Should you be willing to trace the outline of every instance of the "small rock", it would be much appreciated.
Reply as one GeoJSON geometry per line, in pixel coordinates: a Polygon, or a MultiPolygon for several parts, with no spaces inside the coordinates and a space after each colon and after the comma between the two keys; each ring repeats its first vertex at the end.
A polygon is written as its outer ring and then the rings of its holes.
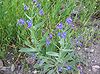
{"type": "Polygon", "coordinates": [[[96,63],[96,60],[91,60],[92,63],[96,63]]]}
{"type": "Polygon", "coordinates": [[[13,63],[11,66],[11,71],[14,71],[15,69],[15,67],[13,63]]]}
{"type": "Polygon", "coordinates": [[[34,74],[37,74],[39,72],[36,70],[34,70],[34,74]]]}
{"type": "Polygon", "coordinates": [[[92,70],[95,72],[97,72],[98,69],[100,69],[100,66],[96,65],[94,65],[93,67],[92,65],[92,70]]]}
{"type": "Polygon", "coordinates": [[[93,53],[94,51],[94,49],[90,49],[90,52],[93,53]]]}
{"type": "Polygon", "coordinates": [[[79,46],[77,49],[78,51],[82,49],[80,48],[79,46]]]}
{"type": "Polygon", "coordinates": [[[88,70],[91,72],[91,69],[88,70]]]}
{"type": "Polygon", "coordinates": [[[89,53],[93,53],[94,51],[94,49],[87,48],[83,49],[85,50],[85,52],[89,53]]]}
{"type": "Polygon", "coordinates": [[[91,58],[92,57],[88,57],[89,61],[91,58]]]}
{"type": "Polygon", "coordinates": [[[87,48],[83,49],[87,52],[89,52],[89,49],[87,48]]]}

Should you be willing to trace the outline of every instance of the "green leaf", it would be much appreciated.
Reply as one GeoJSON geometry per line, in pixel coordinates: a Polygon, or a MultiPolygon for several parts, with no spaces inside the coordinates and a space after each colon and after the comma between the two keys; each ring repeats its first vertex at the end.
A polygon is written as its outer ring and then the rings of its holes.
{"type": "Polygon", "coordinates": [[[53,74],[54,72],[54,70],[48,70],[50,71],[46,74],[53,74]]]}
{"type": "Polygon", "coordinates": [[[62,48],[64,47],[64,39],[60,39],[60,41],[59,42],[62,48]]]}
{"type": "Polygon", "coordinates": [[[34,52],[38,51],[34,48],[22,48],[18,51],[21,52],[26,52],[27,53],[34,52]]]}
{"type": "Polygon", "coordinates": [[[0,58],[4,58],[5,54],[5,51],[1,51],[0,49],[0,58]]]}
{"type": "Polygon", "coordinates": [[[59,54],[55,52],[50,51],[45,53],[50,56],[57,56],[58,58],[59,54]]]}
{"type": "Polygon", "coordinates": [[[24,13],[26,17],[30,20],[31,20],[31,17],[29,16],[25,13],[24,13]]]}
{"type": "Polygon", "coordinates": [[[63,40],[62,42],[63,39],[62,39],[59,41],[60,45],[63,44],[63,40]]]}
{"type": "Polygon", "coordinates": [[[43,25],[45,21],[45,20],[35,25],[35,28],[36,30],[42,26],[43,26],[43,25]]]}
{"type": "Polygon", "coordinates": [[[75,50],[69,49],[63,49],[60,51],[67,52],[73,52],[75,50]]]}

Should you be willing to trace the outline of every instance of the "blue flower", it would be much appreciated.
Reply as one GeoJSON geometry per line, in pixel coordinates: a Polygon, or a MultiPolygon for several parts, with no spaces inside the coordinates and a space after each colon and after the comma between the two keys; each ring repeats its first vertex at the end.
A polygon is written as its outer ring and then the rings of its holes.
{"type": "Polygon", "coordinates": [[[74,28],[76,26],[73,24],[71,24],[72,28],[74,28]]]}
{"type": "Polygon", "coordinates": [[[40,59],[41,60],[39,60],[36,62],[40,65],[43,65],[44,63],[44,61],[40,59]]]}
{"type": "Polygon", "coordinates": [[[59,31],[57,35],[60,36],[61,36],[61,33],[59,31]]]}
{"type": "Polygon", "coordinates": [[[84,74],[82,68],[83,70],[82,66],[78,65],[80,66],[77,66],[77,67],[80,72],[80,74],[84,74]]]}
{"type": "Polygon", "coordinates": [[[19,18],[18,24],[20,24],[24,25],[25,24],[25,20],[21,18],[20,20],[19,18]]]}
{"type": "Polygon", "coordinates": [[[62,29],[63,27],[63,25],[61,21],[57,26],[56,28],[58,29],[62,29]]]}
{"type": "Polygon", "coordinates": [[[32,26],[32,21],[31,20],[29,21],[28,19],[27,24],[28,24],[27,28],[31,28],[32,26]]]}
{"type": "Polygon", "coordinates": [[[36,59],[36,57],[35,53],[32,53],[31,56],[33,59],[36,59]]]}
{"type": "Polygon", "coordinates": [[[24,9],[25,11],[29,9],[27,5],[24,5],[24,9]]]}
{"type": "Polygon", "coordinates": [[[73,68],[71,66],[67,66],[66,68],[67,70],[71,70],[73,68]]]}
{"type": "Polygon", "coordinates": [[[39,3],[37,3],[37,7],[40,8],[41,6],[41,4],[39,3]]]}
{"type": "Polygon", "coordinates": [[[66,37],[66,32],[63,32],[61,35],[61,37],[65,39],[66,37]]]}
{"type": "Polygon", "coordinates": [[[46,45],[49,45],[50,43],[50,41],[47,37],[46,41],[46,45]]]}
{"type": "Polygon", "coordinates": [[[62,72],[62,67],[58,67],[58,72],[62,73],[60,72],[62,72]]]}
{"type": "Polygon", "coordinates": [[[77,39],[76,42],[76,46],[79,47],[80,46],[81,47],[83,45],[81,41],[77,39]]]}
{"type": "Polygon", "coordinates": [[[70,17],[66,19],[66,21],[68,24],[72,24],[72,20],[73,21],[71,17],[70,17]]]}
{"type": "Polygon", "coordinates": [[[41,15],[45,14],[44,13],[43,9],[40,9],[39,14],[41,15]]]}
{"type": "Polygon", "coordinates": [[[53,35],[51,34],[49,34],[49,38],[52,39],[53,35]]]}
{"type": "Polygon", "coordinates": [[[80,71],[80,74],[84,74],[83,71],[80,71]]]}

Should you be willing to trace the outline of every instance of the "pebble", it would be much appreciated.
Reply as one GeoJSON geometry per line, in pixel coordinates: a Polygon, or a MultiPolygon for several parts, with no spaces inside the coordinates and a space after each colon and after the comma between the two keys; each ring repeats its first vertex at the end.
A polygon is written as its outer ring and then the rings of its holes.
{"type": "Polygon", "coordinates": [[[87,52],[89,52],[89,49],[87,48],[83,49],[87,52]]]}
{"type": "Polygon", "coordinates": [[[93,53],[94,51],[94,49],[90,49],[90,52],[93,53]]]}
{"type": "Polygon", "coordinates": [[[15,65],[13,63],[11,66],[11,71],[14,71],[15,69],[15,65]]]}
{"type": "Polygon", "coordinates": [[[87,48],[83,49],[88,53],[93,53],[94,51],[94,49],[87,48]]]}
{"type": "Polygon", "coordinates": [[[93,67],[92,65],[92,70],[95,72],[97,72],[98,69],[100,69],[100,66],[98,65],[94,65],[93,67]]]}
{"type": "Polygon", "coordinates": [[[37,74],[39,72],[36,70],[35,69],[34,74],[37,74]]]}
{"type": "Polygon", "coordinates": [[[93,63],[96,63],[96,60],[92,60],[93,63]]]}
{"type": "Polygon", "coordinates": [[[77,49],[78,51],[82,49],[80,48],[79,46],[77,49]]]}

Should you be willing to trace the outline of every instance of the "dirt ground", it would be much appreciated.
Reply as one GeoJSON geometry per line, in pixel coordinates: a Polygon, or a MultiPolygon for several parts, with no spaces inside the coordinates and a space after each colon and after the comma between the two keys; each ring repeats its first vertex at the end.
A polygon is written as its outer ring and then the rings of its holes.
{"type": "MultiPolygon", "coordinates": [[[[100,34],[95,35],[97,36],[97,39],[93,42],[92,40],[92,45],[89,47],[82,48],[78,48],[77,53],[80,55],[83,60],[84,62],[85,60],[85,65],[83,69],[84,74],[100,74],[100,34]]],[[[93,26],[95,30],[96,29],[99,30],[100,26],[100,18],[96,21],[99,21],[94,24],[95,25],[97,25],[95,27],[93,26]]]]}
{"type": "Polygon", "coordinates": [[[81,58],[85,59],[82,61],[85,61],[85,65],[83,69],[84,74],[100,74],[100,44],[96,44],[98,45],[92,45],[92,47],[90,48],[84,48],[79,50],[78,53],[81,57],[81,58]]]}

